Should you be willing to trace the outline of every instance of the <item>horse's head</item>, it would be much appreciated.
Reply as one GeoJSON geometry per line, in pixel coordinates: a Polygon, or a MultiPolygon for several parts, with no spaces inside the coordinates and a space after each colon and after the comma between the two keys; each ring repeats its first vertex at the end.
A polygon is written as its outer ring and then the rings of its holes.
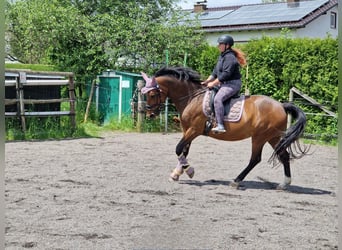
{"type": "Polygon", "coordinates": [[[160,114],[164,107],[164,103],[162,100],[160,89],[156,88],[151,90],[146,93],[146,116],[150,118],[154,118],[160,114]]]}
{"type": "Polygon", "coordinates": [[[166,97],[161,94],[162,93],[161,89],[160,89],[155,77],[149,78],[145,73],[141,72],[142,75],[146,83],[145,87],[141,88],[141,92],[146,95],[146,107],[145,105],[146,116],[150,118],[153,118],[159,115],[159,114],[163,108],[166,97]]]}
{"type": "Polygon", "coordinates": [[[200,75],[196,72],[188,68],[182,67],[172,67],[166,68],[164,67],[156,72],[154,76],[150,78],[144,73],[141,74],[146,82],[146,86],[141,90],[143,94],[146,94],[146,113],[148,117],[154,117],[158,115],[163,108],[164,102],[168,96],[172,101],[176,107],[178,112],[182,112],[192,98],[200,94],[203,94],[205,90],[201,84],[200,75]]]}

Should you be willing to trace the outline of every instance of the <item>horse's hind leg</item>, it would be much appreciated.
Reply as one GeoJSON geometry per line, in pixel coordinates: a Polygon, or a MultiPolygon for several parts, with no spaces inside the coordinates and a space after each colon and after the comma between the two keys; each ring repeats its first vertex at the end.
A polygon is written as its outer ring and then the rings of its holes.
{"type": "MultiPolygon", "coordinates": [[[[285,150],[283,150],[278,156],[277,154],[279,160],[283,165],[284,169],[284,173],[285,177],[284,178],[284,182],[278,185],[277,189],[284,189],[291,184],[291,175],[290,164],[290,160],[289,153],[285,150]]],[[[270,145],[274,148],[275,148],[277,144],[280,140],[280,137],[276,137],[278,138],[273,138],[273,139],[269,141],[270,145]]]]}
{"type": "Polygon", "coordinates": [[[291,173],[290,168],[289,153],[285,150],[281,152],[279,156],[280,160],[282,163],[284,167],[284,175],[285,173],[284,181],[283,183],[278,185],[277,189],[286,189],[291,183],[291,173]]]}
{"type": "Polygon", "coordinates": [[[260,142],[254,138],[252,138],[252,153],[249,164],[247,166],[234,180],[234,181],[231,185],[231,186],[236,187],[238,187],[240,182],[244,179],[247,175],[261,160],[262,150],[265,142],[260,142]]]}

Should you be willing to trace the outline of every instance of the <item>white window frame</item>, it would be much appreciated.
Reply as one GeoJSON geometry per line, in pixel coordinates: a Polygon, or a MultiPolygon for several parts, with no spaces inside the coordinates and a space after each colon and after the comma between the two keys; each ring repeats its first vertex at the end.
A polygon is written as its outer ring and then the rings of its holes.
{"type": "Polygon", "coordinates": [[[335,29],[337,28],[337,13],[332,11],[330,14],[330,28],[335,29]]]}

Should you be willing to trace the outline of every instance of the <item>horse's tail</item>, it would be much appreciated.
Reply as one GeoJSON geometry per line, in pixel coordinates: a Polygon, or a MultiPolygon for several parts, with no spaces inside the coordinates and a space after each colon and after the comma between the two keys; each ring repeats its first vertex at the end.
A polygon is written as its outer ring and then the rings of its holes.
{"type": "Polygon", "coordinates": [[[283,103],[283,107],[287,114],[291,115],[296,122],[290,126],[285,132],[283,136],[279,142],[276,146],[270,160],[275,160],[275,156],[280,161],[280,156],[283,151],[287,150],[291,159],[298,159],[302,157],[308,153],[309,147],[304,146],[299,144],[299,138],[303,133],[305,128],[306,122],[306,117],[304,113],[301,109],[294,105],[290,103],[283,103]]]}

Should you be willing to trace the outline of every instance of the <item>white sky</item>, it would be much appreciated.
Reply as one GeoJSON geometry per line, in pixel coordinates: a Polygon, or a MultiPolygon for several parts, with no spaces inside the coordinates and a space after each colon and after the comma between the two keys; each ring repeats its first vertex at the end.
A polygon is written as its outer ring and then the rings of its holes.
{"type": "MultiPolygon", "coordinates": [[[[236,5],[240,5],[257,3],[261,3],[263,1],[261,0],[207,0],[207,7],[219,7],[236,5]]],[[[179,0],[179,1],[178,5],[183,9],[191,9],[196,2],[200,1],[202,0],[179,0]]]]}

